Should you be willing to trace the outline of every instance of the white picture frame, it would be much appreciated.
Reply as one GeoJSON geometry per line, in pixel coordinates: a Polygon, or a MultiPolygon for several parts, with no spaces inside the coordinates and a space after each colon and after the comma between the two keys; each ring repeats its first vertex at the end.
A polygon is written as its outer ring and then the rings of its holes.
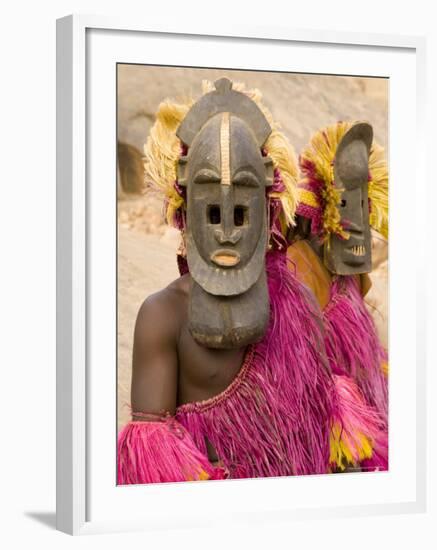
{"type": "MultiPolygon", "coordinates": [[[[321,477],[280,479],[208,484],[171,484],[121,492],[105,491],[115,459],[115,438],[112,454],[104,442],[110,442],[115,424],[111,416],[100,415],[112,398],[115,415],[112,373],[99,378],[103,397],[96,397],[96,341],[107,338],[110,322],[97,332],[92,329],[99,314],[99,302],[94,303],[95,278],[92,252],[106,237],[94,227],[95,211],[92,182],[96,181],[94,170],[103,164],[93,145],[94,133],[107,130],[94,121],[90,131],[94,90],[89,87],[95,73],[113,65],[114,57],[124,62],[141,62],[140,41],[147,38],[163,44],[184,41],[192,48],[202,41],[210,44],[220,40],[225,57],[226,47],[234,45],[233,58],[249,60],[246,48],[257,49],[257,63],[263,56],[263,51],[288,48],[341,50],[346,59],[350,53],[366,56],[393,54],[393,72],[397,63],[413,78],[405,92],[405,117],[415,139],[408,144],[414,158],[409,169],[414,180],[413,198],[426,192],[423,161],[424,119],[425,39],[420,37],[324,32],[307,30],[240,27],[220,28],[181,28],[167,24],[160,27],[146,22],[90,16],[73,15],[57,21],[57,529],[71,534],[153,528],[175,525],[207,525],[211,521],[269,519],[304,518],[425,511],[426,496],[425,309],[425,254],[422,244],[402,231],[396,220],[400,220],[409,206],[405,199],[390,192],[394,215],[391,228],[415,245],[413,259],[416,271],[411,283],[416,291],[406,307],[412,320],[408,326],[402,318],[393,330],[401,338],[408,329],[414,336],[414,344],[394,350],[394,369],[399,365],[399,385],[390,388],[400,398],[404,387],[414,394],[415,415],[412,421],[412,449],[414,468],[403,481],[386,482],[368,476],[366,484],[384,487],[379,501],[360,499],[354,475],[337,477],[335,491],[339,496],[355,494],[355,498],[328,505],[316,487],[327,483],[321,477]],[[162,515],[163,507],[170,495],[176,506],[185,501],[196,510],[196,501],[210,496],[214,502],[247,503],[241,516],[229,504],[211,520],[200,512],[178,516],[172,508],[162,515]],[[258,504],[256,495],[262,490],[267,500],[278,491],[280,482],[294,493],[316,491],[320,504],[302,502],[301,506],[280,498],[274,507],[258,504]],[[103,480],[92,489],[97,452],[91,451],[97,439],[104,452],[98,457],[103,480]],[[90,510],[98,501],[119,502],[93,516],[90,510]],[[130,501],[137,510],[139,502],[149,504],[149,513],[129,514],[130,501]],[[100,51],[107,57],[98,67],[93,56],[100,51]],[[117,43],[117,36],[126,36],[125,47],[117,43]],[[95,422],[102,428],[96,433],[95,422]]],[[[400,122],[394,115],[397,97],[392,96],[391,137],[391,174],[398,175],[399,189],[407,175],[398,170],[399,153],[405,145],[394,142],[400,122]]],[[[107,147],[101,144],[107,160],[108,177],[113,179],[116,193],[115,140],[111,147],[109,138],[107,147]]],[[[181,49],[162,48],[162,64],[181,64],[181,49]]],[[[396,280],[390,275],[391,304],[406,280],[396,280]]],[[[392,275],[400,255],[395,239],[391,247],[392,275]]],[[[101,207],[108,217],[104,223],[111,223],[110,198],[101,207]]],[[[338,64],[338,72],[344,74],[347,61],[338,64]]],[[[184,56],[186,65],[202,66],[184,56]]],[[[400,428],[396,426],[397,408],[393,423],[396,438],[400,428]]],[[[114,254],[111,249],[106,256],[110,266],[114,254]]],[[[108,245],[115,247],[114,232],[108,245]]],[[[98,74],[103,86],[105,75],[98,74]]],[[[252,59],[249,68],[256,68],[252,59]]],[[[105,103],[100,94],[102,110],[105,103]]],[[[399,464],[399,473],[405,472],[399,464]]]]}

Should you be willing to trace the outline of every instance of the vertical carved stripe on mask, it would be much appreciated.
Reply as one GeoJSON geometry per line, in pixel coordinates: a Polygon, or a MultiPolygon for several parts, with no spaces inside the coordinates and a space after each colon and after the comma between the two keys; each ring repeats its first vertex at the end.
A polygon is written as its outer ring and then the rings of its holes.
{"type": "Polygon", "coordinates": [[[226,185],[230,185],[231,181],[230,174],[230,112],[223,112],[220,130],[220,138],[221,160],[221,184],[226,185]]]}

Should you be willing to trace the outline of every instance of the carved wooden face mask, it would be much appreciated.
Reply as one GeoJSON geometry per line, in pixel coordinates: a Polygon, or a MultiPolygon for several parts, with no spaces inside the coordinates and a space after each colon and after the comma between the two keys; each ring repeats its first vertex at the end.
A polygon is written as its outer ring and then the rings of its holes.
{"type": "Polygon", "coordinates": [[[267,326],[269,309],[265,270],[265,257],[268,243],[266,186],[271,185],[273,172],[271,160],[261,155],[261,148],[271,131],[265,117],[253,101],[243,94],[232,90],[230,80],[222,79],[216,83],[216,91],[206,95],[194,105],[178,129],[178,137],[189,146],[188,155],[180,159],[178,177],[179,184],[187,187],[187,217],[186,242],[188,266],[193,279],[189,315],[190,331],[198,342],[209,347],[223,348],[242,347],[261,338],[267,326]]]}
{"type": "Polygon", "coordinates": [[[344,136],[338,147],[334,162],[334,179],[336,187],[342,190],[340,203],[338,207],[341,217],[341,222],[346,231],[350,235],[348,239],[343,239],[333,233],[324,248],[324,257],[326,266],[331,272],[341,275],[347,275],[367,273],[371,271],[371,237],[369,219],[368,184],[368,168],[369,154],[373,136],[372,126],[365,123],[359,123],[352,127],[344,136]]]}

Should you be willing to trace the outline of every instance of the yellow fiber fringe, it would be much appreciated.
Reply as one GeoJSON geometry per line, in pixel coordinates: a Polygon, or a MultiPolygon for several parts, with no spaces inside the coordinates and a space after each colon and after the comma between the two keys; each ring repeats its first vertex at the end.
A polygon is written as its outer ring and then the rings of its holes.
{"type": "Polygon", "coordinates": [[[388,169],[383,148],[377,144],[373,143],[369,159],[369,168],[371,179],[369,183],[369,197],[371,202],[370,225],[388,240],[388,169]]]}
{"type": "Polygon", "coordinates": [[[166,219],[168,224],[172,224],[176,212],[182,205],[184,201],[177,192],[174,185],[177,177],[177,162],[181,154],[181,142],[176,136],[176,131],[179,125],[188,112],[194,101],[189,99],[181,103],[173,102],[169,100],[162,102],[159,106],[155,122],[151,130],[144,148],[144,156],[145,182],[146,190],[152,190],[156,192],[166,201],[166,219]]]}
{"type": "Polygon", "coordinates": [[[348,465],[357,465],[363,460],[371,458],[373,453],[372,444],[368,437],[359,432],[352,436],[348,436],[339,424],[335,423],[332,429],[330,439],[330,464],[334,464],[341,470],[345,470],[348,465]]]}
{"type": "MultiPolygon", "coordinates": [[[[318,178],[325,183],[322,195],[326,205],[323,215],[323,224],[324,232],[328,235],[336,233],[344,238],[348,238],[348,234],[340,224],[341,217],[337,207],[341,199],[341,189],[336,189],[333,184],[333,164],[338,145],[345,134],[355,123],[347,122],[339,122],[315,133],[309,145],[302,153],[301,158],[313,164],[318,178]]],[[[374,142],[369,156],[369,170],[371,178],[369,182],[370,214],[370,226],[388,239],[388,171],[383,148],[374,142]]],[[[317,207],[319,202],[315,194],[304,188],[308,182],[308,176],[304,176],[299,183],[299,201],[312,207],[317,207]]]]}
{"type": "MultiPolygon", "coordinates": [[[[176,130],[195,101],[191,98],[178,102],[167,100],[159,105],[155,123],[152,128],[144,148],[145,184],[145,191],[153,190],[165,199],[166,217],[167,223],[172,225],[176,211],[183,206],[184,202],[175,189],[177,162],[181,153],[181,142],[176,136],[176,130]]],[[[244,93],[256,103],[266,117],[273,130],[264,146],[273,163],[274,168],[279,169],[285,189],[282,193],[271,193],[270,196],[279,198],[282,206],[282,214],[281,223],[283,227],[294,225],[294,220],[298,197],[297,192],[298,167],[294,150],[283,133],[279,129],[279,125],[274,122],[271,114],[261,101],[261,93],[257,90],[246,90],[243,83],[233,83],[233,89],[244,93]]],[[[215,89],[213,83],[205,80],[202,84],[202,93],[204,94],[215,89]]]]}
{"type": "Polygon", "coordinates": [[[210,478],[209,474],[203,469],[202,468],[198,471],[198,475],[197,477],[190,475],[187,476],[186,481],[197,481],[197,480],[201,481],[205,480],[209,480],[210,478]]]}

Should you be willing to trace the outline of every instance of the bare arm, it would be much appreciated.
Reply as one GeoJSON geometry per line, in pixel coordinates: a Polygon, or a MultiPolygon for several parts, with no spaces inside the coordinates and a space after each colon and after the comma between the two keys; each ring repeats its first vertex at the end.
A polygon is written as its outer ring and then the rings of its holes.
{"type": "Polygon", "coordinates": [[[155,483],[212,479],[223,479],[225,475],[224,469],[211,465],[206,455],[199,451],[189,433],[174,418],[158,423],[153,415],[168,412],[174,416],[177,400],[178,376],[177,342],[184,311],[181,305],[181,295],[173,287],[160,292],[147,299],[141,307],[137,317],[134,339],[131,396],[133,422],[129,422],[118,435],[117,481],[119,485],[132,484],[155,483]],[[147,418],[135,415],[135,412],[152,415],[147,418]]]}
{"type": "Polygon", "coordinates": [[[135,412],[160,414],[166,412],[175,413],[177,394],[178,363],[177,358],[178,317],[172,292],[166,289],[146,299],[138,312],[134,336],[132,369],[131,402],[134,420],[141,420],[145,418],[135,416],[135,412]]]}

